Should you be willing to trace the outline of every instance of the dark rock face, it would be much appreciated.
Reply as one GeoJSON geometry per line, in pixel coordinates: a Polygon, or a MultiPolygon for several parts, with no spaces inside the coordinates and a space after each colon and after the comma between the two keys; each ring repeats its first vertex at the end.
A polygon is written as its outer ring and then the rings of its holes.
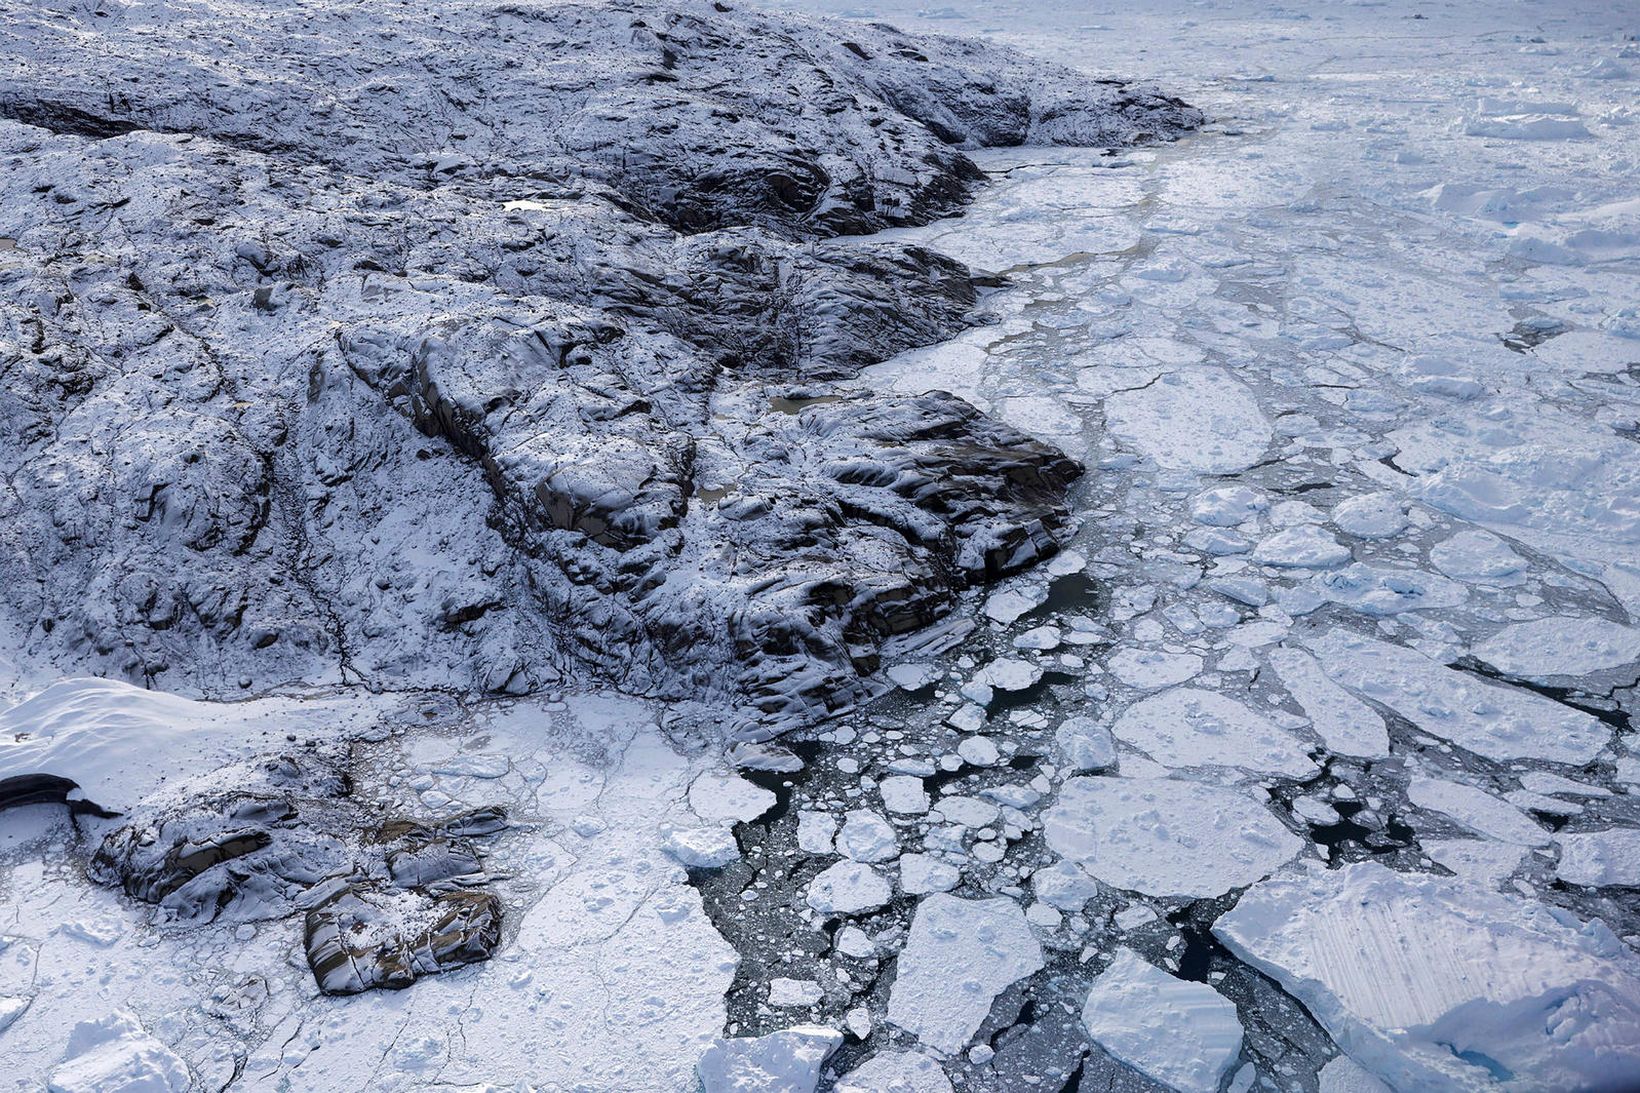
{"type": "Polygon", "coordinates": [[[421,977],[487,958],[500,940],[501,903],[481,887],[487,879],[482,856],[472,839],[494,834],[506,827],[506,812],[498,807],[475,809],[429,823],[400,818],[372,823],[367,806],[355,798],[338,756],[280,755],[200,775],[144,801],[125,822],[106,835],[92,858],[91,875],[137,900],[163,907],[181,919],[208,920],[224,915],[250,920],[286,917],[304,906],[306,951],[321,990],[343,995],[380,987],[402,988],[421,977]]]}
{"type": "Polygon", "coordinates": [[[349,887],[308,912],[305,921],[305,949],[319,987],[327,994],[349,995],[377,988],[404,989],[420,978],[487,959],[500,941],[501,905],[492,893],[473,891],[456,891],[433,895],[404,890],[349,887]]]}
{"type": "MultiPolygon", "coordinates": [[[[1111,144],[1170,137],[1200,120],[1183,103],[1125,84],[1097,81],[990,46],[678,3],[406,6],[368,1],[349,7],[201,11],[162,3],[91,14],[0,4],[0,235],[19,242],[0,259],[0,586],[35,655],[69,668],[217,695],[295,678],[527,692],[581,663],[639,694],[729,699],[748,711],[754,736],[859,698],[881,639],[939,618],[960,588],[1028,565],[1054,551],[1075,463],[943,394],[878,398],[826,387],[893,353],[947,337],[967,322],[977,294],[963,267],[919,248],[857,236],[958,211],[980,176],[961,146],[1047,141],[1111,144]],[[233,25],[232,64],[222,63],[221,27],[233,25]]],[[[232,841],[184,850],[151,883],[181,893],[195,863],[272,853],[232,841]]]]}

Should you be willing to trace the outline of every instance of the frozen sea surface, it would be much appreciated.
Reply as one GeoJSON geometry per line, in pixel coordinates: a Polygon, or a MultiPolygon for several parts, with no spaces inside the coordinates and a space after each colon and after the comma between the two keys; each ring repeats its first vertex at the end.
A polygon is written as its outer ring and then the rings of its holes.
{"type": "MultiPolygon", "coordinates": [[[[1060,62],[1154,80],[1209,113],[1205,131],[1166,148],[976,152],[993,183],[964,217],[896,233],[998,276],[983,326],[870,369],[859,382],[879,388],[952,391],[1087,462],[1074,553],[964,607],[973,633],[887,659],[894,692],[873,707],[756,752],[666,730],[669,712],[609,695],[462,704],[439,696],[289,697],[289,733],[316,736],[314,702],[349,741],[353,780],[395,815],[505,804],[512,823],[485,851],[509,926],[492,959],[394,992],[319,997],[290,921],[230,915],[204,925],[167,921],[86,880],[74,850],[101,819],[36,804],[0,819],[0,1088],[104,1088],[123,1069],[156,1088],[482,1088],[689,1093],[746,1075],[780,1090],[1033,1090],[1622,1089],[1640,1068],[1640,747],[1634,736],[1640,621],[1640,25],[1621,5],[1577,1],[1297,4],[794,0],[769,7],[997,38],[1060,62]]],[[[227,762],[224,728],[263,733],[280,711],[126,700],[104,688],[71,685],[0,716],[19,742],[115,795],[169,774],[128,742],[130,728],[169,733],[196,763],[227,762]],[[89,718],[97,749],[78,749],[65,709],[89,718]]]]}

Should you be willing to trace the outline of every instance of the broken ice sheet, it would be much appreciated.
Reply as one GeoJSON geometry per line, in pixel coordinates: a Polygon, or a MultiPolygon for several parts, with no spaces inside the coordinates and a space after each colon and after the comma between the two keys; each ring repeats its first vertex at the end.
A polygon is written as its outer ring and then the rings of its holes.
{"type": "Polygon", "coordinates": [[[1484,1088],[1501,1079],[1532,1088],[1620,1088],[1640,1070],[1640,959],[1603,926],[1529,900],[1489,892],[1453,879],[1393,872],[1375,863],[1358,863],[1335,870],[1299,869],[1254,886],[1214,925],[1214,932],[1233,952],[1282,984],[1309,1009],[1353,1060],[1397,1089],[1484,1088]]]}
{"type": "Polygon", "coordinates": [[[1066,780],[1057,799],[1043,817],[1048,845],[1094,877],[1116,888],[1160,896],[1212,897],[1263,878],[1299,853],[1303,845],[1250,791],[1185,780],[1150,778],[1077,777],[1066,780]]]}
{"type": "Polygon", "coordinates": [[[967,900],[937,892],[919,902],[904,949],[900,953],[888,1008],[889,1020],[913,1033],[921,1042],[948,1054],[961,1050],[985,1020],[997,995],[1011,984],[1043,968],[1043,954],[1018,903],[1008,899],[967,900]]]}

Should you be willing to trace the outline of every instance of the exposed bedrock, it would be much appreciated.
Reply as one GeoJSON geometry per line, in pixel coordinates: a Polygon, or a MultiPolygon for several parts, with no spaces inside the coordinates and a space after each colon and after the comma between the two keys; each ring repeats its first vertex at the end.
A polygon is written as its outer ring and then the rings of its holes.
{"type": "Polygon", "coordinates": [[[961,588],[1026,566],[1056,549],[1075,463],[947,395],[871,396],[832,387],[867,364],[949,336],[971,319],[977,291],[965,268],[938,254],[861,234],[956,212],[980,178],[963,147],[1034,142],[1114,144],[1169,137],[1199,122],[1197,112],[1155,92],[1040,64],[999,47],[686,3],[301,7],[81,6],[0,3],[0,239],[0,403],[0,588],[33,653],[61,667],[220,696],[296,679],[528,692],[585,663],[637,693],[735,700],[764,731],[858,699],[882,639],[938,619],[961,588]]]}

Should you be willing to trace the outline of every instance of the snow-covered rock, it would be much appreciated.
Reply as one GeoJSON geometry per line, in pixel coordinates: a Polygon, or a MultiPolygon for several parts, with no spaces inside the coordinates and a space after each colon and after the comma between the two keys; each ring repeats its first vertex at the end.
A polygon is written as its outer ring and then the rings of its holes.
{"type": "Polygon", "coordinates": [[[1358,863],[1335,870],[1304,869],[1254,886],[1214,925],[1214,932],[1233,952],[1273,978],[1298,999],[1352,1058],[1394,1088],[1442,1090],[1492,1089],[1500,1078],[1531,1088],[1621,1088],[1640,1068],[1640,960],[1600,923],[1582,923],[1563,911],[1444,878],[1393,872],[1375,863],[1358,863]]]}
{"type": "Polygon", "coordinates": [[[951,396],[828,391],[862,366],[957,332],[978,298],[966,268],[927,249],[860,237],[953,214],[984,177],[962,148],[1032,143],[1116,145],[1175,135],[1201,118],[1179,102],[982,43],[906,36],[882,23],[829,23],[723,4],[583,2],[517,9],[459,0],[427,9],[380,0],[274,8],[227,0],[208,9],[167,1],[136,12],[8,6],[0,74],[0,155],[7,161],[0,238],[44,259],[4,277],[0,311],[34,324],[0,407],[8,505],[0,529],[0,587],[31,658],[63,668],[224,696],[295,681],[525,693],[557,685],[565,668],[589,668],[637,694],[731,699],[767,732],[869,695],[877,645],[950,612],[961,589],[1019,571],[1058,549],[1075,461],[951,396]],[[117,231],[91,230],[92,219],[116,209],[117,231]]]}
{"type": "Polygon", "coordinates": [[[1109,965],[1094,981],[1080,1016],[1089,1036],[1110,1054],[1156,1082],[1181,1093],[1218,1093],[1225,1075],[1239,1057],[1243,1033],[1234,1004],[1207,985],[1178,979],[1152,965],[1130,949],[1120,948],[1109,965]]]}

